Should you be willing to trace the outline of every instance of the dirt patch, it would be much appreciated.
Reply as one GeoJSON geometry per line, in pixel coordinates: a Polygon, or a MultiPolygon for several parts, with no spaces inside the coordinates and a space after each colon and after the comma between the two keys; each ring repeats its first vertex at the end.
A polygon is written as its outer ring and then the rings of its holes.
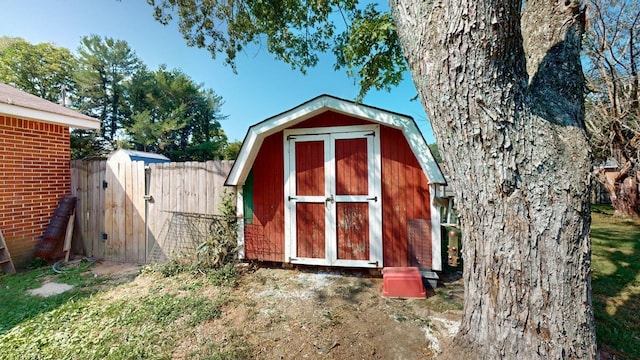
{"type": "MultiPolygon", "coordinates": [[[[244,343],[251,351],[250,358],[265,359],[417,359],[433,358],[440,350],[440,339],[449,337],[457,331],[460,315],[459,311],[434,312],[429,306],[434,299],[390,299],[382,297],[382,279],[343,273],[316,272],[268,268],[261,268],[243,276],[224,309],[222,318],[200,325],[191,337],[185,339],[174,354],[174,358],[181,358],[206,341],[216,342],[222,349],[244,343]]],[[[440,296],[432,293],[432,298],[440,296]]]]}
{"type": "Polygon", "coordinates": [[[46,283],[40,287],[35,289],[28,290],[28,293],[33,296],[49,297],[50,296],[61,294],[72,289],[73,287],[72,285],[61,283],[50,282],[46,283]]]}

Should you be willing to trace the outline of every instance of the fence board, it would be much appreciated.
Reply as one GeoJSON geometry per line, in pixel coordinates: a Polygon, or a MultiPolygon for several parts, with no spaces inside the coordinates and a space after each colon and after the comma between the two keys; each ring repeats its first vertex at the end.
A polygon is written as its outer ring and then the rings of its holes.
{"type": "Polygon", "coordinates": [[[137,191],[136,195],[133,197],[134,209],[133,233],[136,240],[134,242],[136,247],[137,258],[132,260],[133,262],[142,263],[146,263],[146,248],[147,248],[145,232],[145,192],[145,168],[143,162],[136,162],[133,181],[134,187],[137,191]]]}
{"type": "MultiPolygon", "coordinates": [[[[79,174],[81,170],[76,167],[72,162],[70,166],[71,182],[71,195],[76,197],[77,200],[76,205],[76,213],[82,210],[79,202],[80,196],[79,192],[80,192],[82,188],[79,184],[82,178],[79,174]]],[[[80,238],[77,234],[81,232],[82,228],[78,218],[76,217],[74,221],[74,238],[72,238],[72,244],[77,243],[79,238],[80,238]]]]}
{"type": "Polygon", "coordinates": [[[163,189],[167,195],[169,201],[168,205],[170,206],[162,210],[169,211],[179,211],[177,203],[177,198],[176,193],[179,187],[178,180],[179,180],[177,175],[179,170],[176,163],[169,163],[169,169],[168,178],[170,179],[171,187],[165,190],[163,185],[163,189]]]}
{"type": "MultiPolygon", "coordinates": [[[[208,215],[219,214],[219,205],[225,179],[232,165],[231,161],[218,161],[153,164],[149,165],[149,174],[145,175],[145,168],[143,162],[123,163],[108,163],[104,161],[73,161],[71,167],[73,195],[78,196],[76,240],[77,245],[86,255],[109,261],[145,263],[150,260],[150,252],[161,244],[172,216],[177,212],[208,215]],[[144,198],[147,189],[153,200],[147,203],[144,198]],[[102,233],[107,233],[107,239],[103,240],[102,233]],[[103,181],[107,182],[107,187],[103,189],[103,181]]],[[[159,252],[164,251],[160,245],[159,252]]]]}
{"type": "Polygon", "coordinates": [[[95,190],[94,193],[95,208],[94,206],[95,216],[98,226],[92,239],[95,245],[94,250],[94,255],[100,258],[104,258],[106,249],[105,248],[106,240],[102,238],[106,228],[106,194],[102,185],[103,181],[106,181],[106,161],[96,164],[98,169],[97,173],[98,175],[96,183],[94,185],[95,190]]]}
{"type": "Polygon", "coordinates": [[[208,178],[207,163],[199,163],[197,175],[197,187],[196,194],[199,195],[197,210],[196,212],[206,214],[207,212],[207,199],[208,195],[206,189],[207,180],[208,178]]]}
{"type": "Polygon", "coordinates": [[[185,194],[187,198],[187,203],[185,209],[189,209],[191,212],[198,213],[199,200],[198,197],[198,186],[199,170],[196,162],[189,162],[185,164],[187,166],[187,170],[185,173],[189,176],[185,180],[185,194]]]}
{"type": "Polygon", "coordinates": [[[217,211],[214,203],[215,198],[217,195],[215,191],[215,181],[214,183],[215,174],[214,169],[215,171],[214,161],[208,161],[205,163],[206,175],[205,190],[206,196],[204,213],[213,214],[217,211]]]}
{"type": "Polygon", "coordinates": [[[128,164],[123,164],[124,185],[123,188],[125,191],[124,198],[125,202],[125,206],[123,210],[125,215],[124,218],[125,224],[124,233],[124,237],[122,240],[125,257],[125,262],[133,262],[137,261],[137,244],[134,243],[139,239],[134,238],[133,223],[134,218],[137,216],[134,201],[135,197],[140,196],[137,191],[134,191],[133,180],[137,162],[133,162],[130,166],[125,166],[128,164]]]}
{"type": "Polygon", "coordinates": [[[112,259],[116,258],[118,230],[117,224],[114,218],[117,205],[117,199],[115,191],[117,180],[117,167],[111,167],[107,162],[105,178],[107,186],[104,192],[105,196],[105,232],[107,236],[104,240],[105,253],[104,256],[106,261],[115,261],[112,259]]]}

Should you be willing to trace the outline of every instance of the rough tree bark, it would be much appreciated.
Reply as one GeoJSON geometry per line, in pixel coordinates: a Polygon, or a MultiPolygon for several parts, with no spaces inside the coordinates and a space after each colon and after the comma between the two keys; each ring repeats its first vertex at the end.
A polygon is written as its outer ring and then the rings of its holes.
{"type": "Polygon", "coordinates": [[[464,314],[460,331],[447,351],[448,358],[572,359],[597,357],[591,297],[589,224],[590,155],[584,129],[583,76],[580,61],[580,41],[584,23],[579,0],[527,0],[523,12],[521,0],[452,0],[436,1],[391,0],[390,4],[403,49],[421,99],[430,118],[436,139],[451,176],[460,213],[463,241],[465,293],[464,314]]]}

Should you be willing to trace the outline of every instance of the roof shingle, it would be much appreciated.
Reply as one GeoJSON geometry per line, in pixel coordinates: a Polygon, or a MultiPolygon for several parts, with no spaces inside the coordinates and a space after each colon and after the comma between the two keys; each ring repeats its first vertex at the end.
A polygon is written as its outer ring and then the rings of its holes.
{"type": "Polygon", "coordinates": [[[100,129],[100,120],[91,117],[41,98],[17,89],[5,84],[0,83],[0,114],[4,114],[18,117],[55,123],[77,128],[96,129],[100,129]]]}

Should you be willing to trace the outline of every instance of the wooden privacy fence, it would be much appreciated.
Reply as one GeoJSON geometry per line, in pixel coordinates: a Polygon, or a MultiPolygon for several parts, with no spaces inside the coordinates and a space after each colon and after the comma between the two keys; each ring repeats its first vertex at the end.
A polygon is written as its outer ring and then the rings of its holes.
{"type": "Polygon", "coordinates": [[[219,205],[224,187],[224,182],[234,162],[228,161],[218,161],[151,164],[145,167],[144,162],[71,161],[72,194],[78,198],[74,236],[74,253],[80,253],[100,259],[117,262],[147,263],[150,259],[151,251],[164,253],[162,238],[167,236],[167,226],[176,214],[188,214],[201,218],[219,214],[219,205]]]}

